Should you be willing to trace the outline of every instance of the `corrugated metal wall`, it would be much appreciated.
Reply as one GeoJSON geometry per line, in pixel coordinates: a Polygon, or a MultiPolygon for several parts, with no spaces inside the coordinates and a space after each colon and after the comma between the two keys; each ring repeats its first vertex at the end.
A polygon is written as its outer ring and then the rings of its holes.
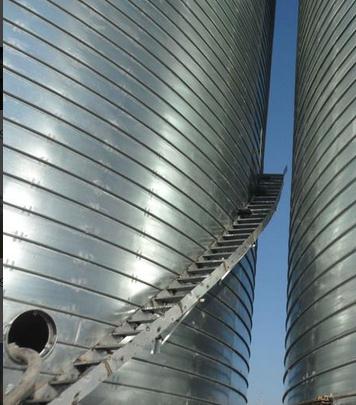
{"type": "Polygon", "coordinates": [[[286,404],[297,404],[301,401],[314,399],[319,395],[328,394],[341,395],[350,394],[350,398],[340,399],[336,404],[356,404],[356,258],[355,254],[356,224],[355,206],[356,196],[355,176],[356,170],[355,112],[356,108],[355,58],[356,30],[356,3],[352,1],[314,1],[302,0],[300,4],[296,107],[296,124],[294,146],[293,188],[290,233],[288,308],[286,347],[286,404]]]}
{"type": "MultiPolygon", "coordinates": [[[[248,199],[251,184],[259,170],[267,102],[274,10],[274,1],[188,1],[6,0],[4,6],[5,57],[5,180],[4,187],[5,213],[5,325],[27,308],[41,308],[54,317],[58,331],[58,342],[44,364],[44,372],[53,373],[94,343],[121,318],[145,301],[190,264],[231,220],[236,209],[248,199]]],[[[236,271],[211,293],[177,331],[158,356],[130,361],[111,382],[103,384],[85,403],[92,404],[196,404],[200,403],[243,404],[246,398],[255,262],[254,252],[250,252],[236,271]]],[[[5,388],[16,380],[19,367],[5,356],[5,388]]]]}

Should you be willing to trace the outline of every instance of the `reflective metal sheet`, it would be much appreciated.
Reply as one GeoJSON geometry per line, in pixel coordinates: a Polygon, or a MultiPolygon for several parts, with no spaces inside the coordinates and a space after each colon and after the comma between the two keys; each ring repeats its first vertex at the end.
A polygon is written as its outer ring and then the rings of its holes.
{"type": "Polygon", "coordinates": [[[335,397],[349,395],[348,399],[337,399],[336,404],[344,405],[356,402],[356,355],[355,246],[356,228],[355,215],[356,187],[355,183],[356,161],[355,121],[356,93],[355,75],[356,5],[351,1],[319,1],[311,2],[300,0],[296,101],[296,126],[294,139],[293,184],[290,236],[286,350],[285,363],[286,367],[285,380],[286,386],[285,403],[292,405],[314,399],[319,395],[333,394],[335,397]]]}
{"type": "MultiPolygon", "coordinates": [[[[238,208],[246,202],[260,168],[267,103],[274,10],[274,1],[194,1],[102,0],[7,0],[4,5],[5,133],[4,167],[5,233],[5,332],[14,316],[31,308],[42,308],[52,316],[57,326],[59,342],[44,362],[43,375],[55,372],[100,338],[114,324],[144,302],[196,259],[232,219],[238,208]]],[[[215,404],[245,404],[246,398],[255,266],[255,254],[253,250],[243,260],[240,266],[198,306],[177,330],[158,356],[133,360],[85,401],[89,404],[215,404]]],[[[5,389],[19,379],[18,367],[5,355],[5,389]]]]}

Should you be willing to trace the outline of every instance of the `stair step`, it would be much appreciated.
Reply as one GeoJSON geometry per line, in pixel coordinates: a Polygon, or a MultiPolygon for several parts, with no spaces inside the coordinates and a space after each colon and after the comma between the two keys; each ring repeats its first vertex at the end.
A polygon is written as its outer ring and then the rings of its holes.
{"type": "Polygon", "coordinates": [[[111,344],[99,344],[96,346],[95,347],[96,350],[106,350],[104,351],[116,350],[125,346],[125,343],[116,343],[111,344]]]}
{"type": "Polygon", "coordinates": [[[225,252],[229,255],[231,255],[236,249],[239,245],[234,245],[228,246],[224,245],[226,246],[215,246],[210,249],[213,253],[225,252]]]}
{"type": "Polygon", "coordinates": [[[236,230],[241,230],[244,231],[240,233],[246,233],[250,234],[251,233],[261,224],[261,220],[253,220],[253,222],[244,223],[238,222],[234,228],[236,230]],[[246,229],[246,225],[248,226],[246,229]],[[244,229],[241,229],[242,228],[244,229]]]}
{"type": "MultiPolygon", "coordinates": [[[[231,232],[233,233],[228,233],[223,235],[222,238],[223,241],[234,240],[239,241],[240,243],[240,244],[247,238],[244,236],[239,236],[242,235],[237,232],[231,232]]],[[[250,235],[250,232],[247,234],[250,235]]],[[[220,241],[216,242],[219,243],[219,242],[220,241]]]]}
{"type": "Polygon", "coordinates": [[[237,224],[245,225],[248,224],[258,224],[264,217],[264,215],[258,214],[255,216],[251,216],[247,218],[240,218],[237,220],[237,224]]]}
{"type": "Polygon", "coordinates": [[[197,262],[196,261],[195,265],[200,268],[205,267],[215,268],[220,265],[223,261],[224,260],[202,260],[197,262]]]}
{"type": "Polygon", "coordinates": [[[260,185],[258,186],[262,186],[270,188],[275,188],[280,187],[280,182],[277,180],[264,180],[258,184],[260,185]]]}
{"type": "Polygon", "coordinates": [[[167,291],[163,294],[161,296],[159,295],[155,297],[155,301],[160,302],[177,302],[184,298],[185,294],[184,292],[174,294],[167,291]]]}
{"type": "Polygon", "coordinates": [[[257,196],[262,196],[267,197],[265,196],[272,197],[277,197],[278,193],[278,190],[272,190],[268,187],[262,188],[263,187],[259,187],[256,191],[257,196]]]}
{"type": "Polygon", "coordinates": [[[257,195],[253,198],[252,203],[258,201],[263,201],[268,203],[271,204],[274,202],[274,198],[273,197],[259,196],[257,195]]]}
{"type": "Polygon", "coordinates": [[[274,182],[262,181],[262,182],[258,184],[257,189],[260,188],[266,188],[270,190],[271,189],[277,190],[280,187],[279,182],[274,182]]]}
{"type": "Polygon", "coordinates": [[[258,185],[262,184],[266,184],[270,185],[279,184],[281,183],[280,179],[279,179],[276,177],[272,177],[268,178],[261,178],[258,183],[258,185]]]}
{"type": "Polygon", "coordinates": [[[78,370],[74,369],[73,368],[73,372],[56,376],[52,381],[49,381],[49,384],[52,386],[64,385],[68,385],[73,383],[78,380],[80,374],[79,374],[78,370]]]}
{"type": "Polygon", "coordinates": [[[243,217],[247,217],[253,214],[252,213],[252,212],[250,208],[242,208],[238,210],[238,216],[243,217]]]}
{"type": "Polygon", "coordinates": [[[194,288],[195,288],[197,284],[182,282],[181,283],[181,279],[180,278],[178,283],[178,281],[173,283],[169,286],[168,285],[167,290],[174,291],[189,291],[194,288]]]}
{"type": "Polygon", "coordinates": [[[192,274],[207,274],[212,272],[216,269],[214,268],[208,267],[205,267],[201,268],[192,268],[188,269],[188,272],[192,274]]]}
{"type": "Polygon", "coordinates": [[[113,331],[112,335],[115,337],[119,337],[134,336],[141,332],[141,331],[131,328],[127,327],[123,327],[119,326],[113,331]]]}
{"type": "Polygon", "coordinates": [[[100,363],[108,357],[108,355],[106,354],[101,353],[98,351],[94,349],[95,350],[90,350],[84,354],[74,361],[73,365],[77,368],[88,367],[95,366],[95,365],[100,363]]]}
{"type": "Polygon", "coordinates": [[[251,227],[250,223],[253,222],[259,222],[259,220],[256,221],[256,217],[251,218],[251,217],[249,218],[238,218],[238,219],[234,221],[232,228],[236,228],[236,224],[237,225],[242,228],[240,229],[247,228],[251,227]],[[252,219],[253,221],[250,220],[252,219]]]}
{"type": "Polygon", "coordinates": [[[257,200],[259,199],[255,199],[250,203],[249,208],[252,209],[256,207],[269,208],[271,207],[274,201],[273,199],[267,200],[266,201],[266,197],[263,201],[263,199],[257,200]]]}
{"type": "Polygon", "coordinates": [[[221,246],[235,246],[236,248],[242,245],[242,244],[244,240],[238,239],[237,240],[235,234],[234,236],[233,234],[231,238],[225,238],[222,240],[217,242],[218,245],[221,246]],[[234,237],[235,236],[235,239],[234,237]]]}
{"type": "Polygon", "coordinates": [[[276,187],[276,189],[272,189],[269,187],[262,187],[258,189],[257,196],[261,196],[276,197],[278,195],[278,191],[276,187]]]}
{"type": "Polygon", "coordinates": [[[93,366],[98,364],[106,358],[102,358],[102,359],[83,360],[78,360],[73,363],[74,367],[78,368],[82,368],[85,367],[85,368],[93,366]]]}
{"type": "Polygon", "coordinates": [[[156,320],[159,316],[156,314],[152,314],[139,310],[130,317],[126,322],[130,324],[135,324],[150,323],[156,320]]]}
{"type": "MultiPolygon", "coordinates": [[[[56,381],[54,380],[49,382],[50,385],[54,387],[64,385],[69,385],[74,383],[79,379],[77,378],[78,379],[73,379],[69,380],[69,379],[65,381],[56,381]]],[[[28,401],[24,402],[27,403],[27,402],[28,401]]]]}
{"type": "Polygon", "coordinates": [[[271,209],[270,205],[263,205],[258,204],[250,206],[252,211],[253,211],[253,214],[259,213],[258,214],[262,213],[264,214],[271,209]]]}
{"type": "Polygon", "coordinates": [[[262,178],[258,183],[258,185],[262,185],[260,184],[267,185],[280,185],[281,182],[280,179],[276,178],[265,178],[267,179],[262,178]]]}
{"type": "Polygon", "coordinates": [[[202,257],[207,260],[215,259],[219,259],[223,260],[227,258],[231,255],[231,252],[222,251],[220,252],[212,252],[207,254],[202,257]]]}
{"type": "Polygon", "coordinates": [[[204,280],[208,275],[201,274],[203,275],[186,276],[182,276],[177,280],[182,283],[198,283],[204,280]]]}
{"type": "Polygon", "coordinates": [[[237,223],[238,222],[245,223],[252,220],[259,220],[263,218],[264,218],[265,215],[263,210],[261,211],[256,209],[250,216],[246,217],[238,217],[237,223]]]}
{"type": "MultiPolygon", "coordinates": [[[[236,244],[238,245],[241,244],[250,236],[253,231],[243,234],[236,232],[229,233],[225,235],[223,235],[223,237],[222,241],[223,241],[236,240],[240,242],[236,244]],[[225,236],[227,237],[224,237],[225,236]]],[[[217,242],[221,242],[221,240],[217,242]]]]}
{"type": "Polygon", "coordinates": [[[174,306],[172,305],[159,305],[155,306],[151,305],[152,306],[147,306],[142,308],[142,311],[147,312],[164,312],[168,310],[174,306]]]}
{"type": "Polygon", "coordinates": [[[238,231],[242,233],[249,233],[254,229],[254,225],[252,225],[248,223],[241,223],[238,221],[236,221],[232,226],[231,231],[238,231]]]}
{"type": "Polygon", "coordinates": [[[243,229],[244,230],[242,230],[237,227],[238,228],[233,228],[228,231],[227,230],[227,235],[234,235],[239,236],[243,241],[243,239],[247,238],[254,229],[255,228],[252,228],[247,231],[243,229]]]}
{"type": "Polygon", "coordinates": [[[268,197],[260,197],[260,199],[256,199],[252,201],[250,205],[251,209],[252,209],[255,207],[260,207],[258,206],[269,208],[273,205],[274,201],[274,198],[268,199],[268,197]]]}
{"type": "Polygon", "coordinates": [[[240,230],[240,229],[236,227],[228,231],[224,234],[223,233],[222,238],[231,239],[232,237],[236,239],[240,239],[242,241],[255,229],[253,228],[252,228],[248,230],[240,230]]]}

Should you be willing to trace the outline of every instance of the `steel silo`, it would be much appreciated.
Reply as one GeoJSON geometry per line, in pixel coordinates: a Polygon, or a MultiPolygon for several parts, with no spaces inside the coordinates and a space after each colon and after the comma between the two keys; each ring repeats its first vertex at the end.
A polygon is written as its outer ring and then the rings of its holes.
{"type": "Polygon", "coordinates": [[[286,350],[285,364],[286,368],[285,379],[286,386],[285,403],[291,405],[308,403],[319,404],[324,397],[325,403],[356,404],[356,300],[355,211],[356,189],[355,183],[356,163],[355,121],[356,95],[355,73],[356,5],[355,1],[314,1],[300,0],[299,21],[293,175],[291,208],[286,350]]]}
{"type": "MultiPolygon", "coordinates": [[[[5,278],[5,340],[25,339],[24,331],[43,327],[41,321],[51,328],[52,339],[44,350],[44,374],[56,373],[85,349],[93,345],[110,328],[139,306],[192,263],[231,221],[239,207],[245,204],[261,167],[267,103],[275,1],[186,1],[6,0],[4,6],[5,120],[4,124],[5,278]]],[[[133,360],[84,401],[89,404],[199,404],[203,403],[244,404],[246,397],[256,252],[251,250],[236,270],[209,294],[208,298],[195,309],[156,356],[133,360]]],[[[5,390],[15,383],[21,373],[19,365],[10,359],[5,350],[5,390]]]]}

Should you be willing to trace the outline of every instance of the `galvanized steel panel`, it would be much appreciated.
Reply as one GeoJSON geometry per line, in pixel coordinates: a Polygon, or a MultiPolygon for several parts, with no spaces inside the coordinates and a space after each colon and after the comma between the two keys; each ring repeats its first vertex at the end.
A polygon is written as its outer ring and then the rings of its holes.
{"type": "MultiPolygon", "coordinates": [[[[58,338],[56,346],[44,362],[43,373],[55,373],[84,350],[94,344],[110,328],[153,295],[197,258],[232,219],[238,208],[246,202],[260,169],[267,104],[274,8],[274,1],[182,1],[6,0],[4,4],[4,80],[5,102],[4,121],[5,279],[5,327],[17,315],[32,308],[41,308],[53,317],[57,326],[58,338]]],[[[246,402],[255,266],[255,251],[246,256],[239,267],[199,305],[177,330],[158,356],[133,360],[84,402],[90,404],[200,404],[204,403],[241,404],[246,402]]],[[[5,354],[5,389],[19,379],[19,367],[5,354]]]]}
{"type": "Polygon", "coordinates": [[[356,191],[355,179],[356,167],[355,115],[356,101],[355,65],[356,21],[356,4],[352,1],[318,1],[312,2],[300,0],[296,100],[296,125],[294,141],[293,180],[291,210],[286,350],[285,363],[286,367],[285,380],[286,386],[285,403],[293,405],[315,399],[320,395],[349,396],[335,401],[340,405],[354,403],[356,399],[356,308],[355,293],[356,261],[355,257],[356,219],[355,213],[356,191]]]}

